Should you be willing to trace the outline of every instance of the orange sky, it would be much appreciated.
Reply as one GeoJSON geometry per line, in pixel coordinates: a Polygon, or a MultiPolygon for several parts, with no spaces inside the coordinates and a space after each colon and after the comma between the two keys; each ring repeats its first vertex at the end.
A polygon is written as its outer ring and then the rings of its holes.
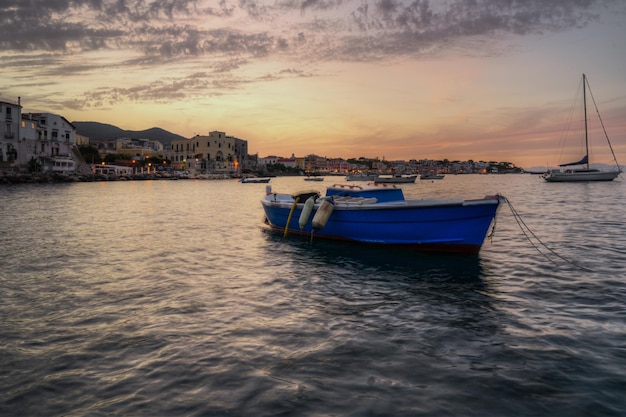
{"type": "MultiPolygon", "coordinates": [[[[543,2],[460,1],[327,1],[219,3],[199,0],[153,1],[149,0],[24,2],[20,0],[4,0],[0,6],[0,97],[14,101],[20,95],[25,112],[46,111],[60,114],[72,121],[96,121],[135,131],[157,126],[187,137],[216,130],[248,140],[251,153],[301,156],[312,153],[333,157],[384,157],[388,159],[466,159],[507,161],[526,168],[561,162],[557,147],[583,71],[587,75],[619,162],[626,160],[626,18],[626,3],[619,0],[576,3],[566,0],[543,2]]],[[[599,146],[593,148],[593,161],[611,163],[612,158],[599,146]]],[[[578,150],[562,156],[577,159],[578,150]]]]}

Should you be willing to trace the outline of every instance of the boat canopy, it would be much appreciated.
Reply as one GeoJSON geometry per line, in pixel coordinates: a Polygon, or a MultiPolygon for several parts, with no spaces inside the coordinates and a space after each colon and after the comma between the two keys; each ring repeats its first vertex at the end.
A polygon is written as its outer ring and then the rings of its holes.
{"type": "Polygon", "coordinates": [[[577,165],[583,165],[588,164],[588,155],[585,155],[580,161],[563,164],[559,165],[561,167],[577,165]]]}

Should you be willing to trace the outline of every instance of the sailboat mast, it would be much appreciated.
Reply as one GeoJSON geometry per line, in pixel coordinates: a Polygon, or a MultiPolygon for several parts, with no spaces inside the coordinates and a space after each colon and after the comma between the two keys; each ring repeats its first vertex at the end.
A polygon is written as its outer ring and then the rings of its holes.
{"type": "Polygon", "coordinates": [[[588,124],[587,117],[586,94],[586,77],[584,73],[583,74],[583,96],[584,114],[585,134],[585,138],[586,156],[587,160],[586,165],[587,169],[589,169],[589,159],[588,136],[588,124]]]}

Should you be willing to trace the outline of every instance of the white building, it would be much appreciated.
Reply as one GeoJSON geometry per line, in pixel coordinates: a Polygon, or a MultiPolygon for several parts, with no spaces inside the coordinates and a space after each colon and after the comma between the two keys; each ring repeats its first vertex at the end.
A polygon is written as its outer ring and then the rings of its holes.
{"type": "Polygon", "coordinates": [[[160,141],[147,139],[117,138],[116,141],[116,153],[121,154],[127,154],[132,156],[136,156],[142,159],[146,156],[154,156],[158,153],[163,155],[164,147],[160,141]]]}
{"type": "Polygon", "coordinates": [[[284,165],[285,167],[292,168],[296,168],[298,167],[298,163],[297,158],[293,155],[289,158],[279,158],[276,163],[284,165]]]}
{"type": "Polygon", "coordinates": [[[21,116],[20,135],[18,150],[18,158],[19,166],[23,169],[34,164],[40,166],[42,171],[67,172],[74,172],[77,166],[75,155],[78,151],[76,147],[76,128],[62,116],[50,113],[28,113],[21,116]]]}
{"type": "Polygon", "coordinates": [[[34,169],[41,171],[70,172],[76,170],[79,153],[76,147],[76,128],[62,116],[50,113],[31,113],[23,114],[20,97],[17,101],[0,100],[0,169],[7,170],[19,170],[24,171],[34,169]]]}
{"type": "Polygon", "coordinates": [[[20,99],[16,102],[5,100],[0,100],[0,169],[9,169],[16,165],[19,155],[18,150],[20,121],[21,115],[21,108],[20,99]]]}
{"type": "Polygon", "coordinates": [[[211,131],[208,136],[198,135],[190,139],[173,140],[171,143],[171,148],[166,154],[171,161],[173,167],[184,170],[188,170],[205,173],[238,174],[248,160],[248,145],[247,141],[230,136],[227,136],[224,132],[216,131],[211,131]]]}
{"type": "Polygon", "coordinates": [[[260,166],[264,166],[277,164],[280,159],[282,159],[281,157],[273,155],[269,155],[271,156],[261,157],[263,158],[258,158],[258,163],[260,166]]]}

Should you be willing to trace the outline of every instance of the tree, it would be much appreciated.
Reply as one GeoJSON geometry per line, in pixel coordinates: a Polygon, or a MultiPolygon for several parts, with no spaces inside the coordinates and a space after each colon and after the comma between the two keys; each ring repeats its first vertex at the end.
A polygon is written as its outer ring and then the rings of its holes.
{"type": "Polygon", "coordinates": [[[85,161],[88,163],[95,163],[99,164],[102,161],[98,150],[95,146],[91,145],[78,145],[78,148],[85,161]]]}
{"type": "Polygon", "coordinates": [[[120,160],[132,160],[132,156],[125,154],[107,154],[103,160],[107,163],[113,163],[120,160]]]}
{"type": "Polygon", "coordinates": [[[34,173],[41,172],[42,166],[40,162],[36,159],[32,156],[28,163],[28,172],[30,173],[34,173]]]}
{"type": "Polygon", "coordinates": [[[296,168],[288,167],[285,165],[281,163],[278,163],[274,164],[267,164],[265,169],[269,172],[291,173],[297,173],[301,172],[301,168],[296,168]]]}

